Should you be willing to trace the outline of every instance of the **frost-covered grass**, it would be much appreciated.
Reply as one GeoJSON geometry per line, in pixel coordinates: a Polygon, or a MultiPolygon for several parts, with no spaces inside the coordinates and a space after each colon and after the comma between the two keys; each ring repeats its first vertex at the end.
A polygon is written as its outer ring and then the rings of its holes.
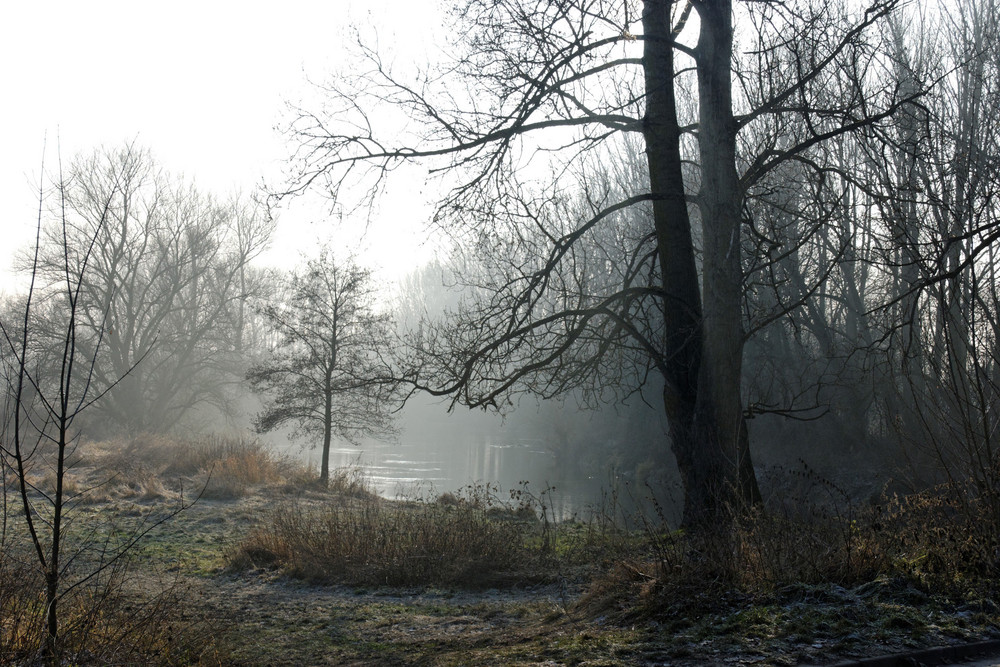
{"type": "Polygon", "coordinates": [[[592,579],[583,603],[594,613],[613,613],[623,617],[668,618],[684,613],[712,612],[716,600],[730,598],[765,599],[781,591],[806,586],[830,586],[849,589],[883,581],[899,582],[906,589],[949,599],[992,598],[1000,592],[1000,529],[988,497],[980,502],[957,496],[952,490],[942,488],[903,498],[885,498],[880,504],[862,506],[797,508],[793,514],[771,506],[744,514],[725,527],[714,527],[695,533],[657,529],[649,522],[630,557],[616,561],[592,579]]]}
{"type": "MultiPolygon", "coordinates": [[[[127,567],[110,574],[66,605],[69,649],[78,664],[119,661],[148,664],[313,664],[321,659],[334,664],[536,664],[541,662],[625,665],[649,663],[702,664],[720,661],[772,664],[815,663],[989,637],[1000,632],[996,537],[989,504],[962,503],[941,491],[859,508],[771,509],[742,517],[727,529],[694,534],[667,528],[654,516],[627,529],[609,519],[614,507],[589,522],[547,522],[541,498],[525,492],[510,496],[483,485],[425,500],[387,500],[376,496],[359,470],[334,471],[328,489],[317,488],[310,475],[246,443],[174,443],[146,449],[101,445],[82,455],[75,490],[89,488],[87,466],[106,475],[120,461],[111,489],[74,507],[71,546],[88,539],[113,546],[192,495],[197,482],[220,470],[239,492],[212,494],[151,531],[136,546],[127,567]]],[[[17,512],[11,515],[0,565],[0,655],[26,657],[37,638],[39,580],[18,536],[17,512]]],[[[75,562],[82,571],[98,561],[100,548],[75,562]]]]}
{"type": "MultiPolygon", "coordinates": [[[[74,447],[63,482],[65,504],[62,526],[59,613],[59,649],[66,664],[219,664],[224,654],[214,640],[210,619],[184,611],[187,590],[172,573],[192,565],[203,572],[221,568],[221,546],[213,529],[200,532],[183,509],[198,497],[234,499],[266,486],[292,482],[297,469],[274,455],[261,442],[245,437],[214,438],[192,441],[156,436],[143,436],[112,442],[81,442],[74,447]]],[[[38,651],[45,620],[45,583],[35,550],[31,546],[13,469],[7,470],[0,534],[0,664],[27,664],[38,651]]],[[[48,538],[56,479],[43,450],[25,475],[43,545],[48,538]]]]}
{"type": "Polygon", "coordinates": [[[529,506],[500,502],[487,486],[475,486],[460,494],[446,494],[434,501],[389,501],[375,495],[354,473],[334,474],[330,492],[324,498],[283,502],[272,508],[231,554],[230,561],[235,568],[276,567],[288,574],[311,581],[360,585],[422,585],[476,587],[551,579],[551,546],[539,538],[546,528],[529,506]]]}
{"type": "MultiPolygon", "coordinates": [[[[64,571],[66,582],[75,584],[70,588],[64,587],[59,602],[59,651],[62,664],[85,665],[134,664],[167,665],[221,665],[227,662],[225,645],[214,642],[215,629],[212,620],[195,613],[185,613],[189,590],[182,582],[140,562],[138,554],[127,554],[101,570],[91,559],[85,568],[72,568],[64,571]]],[[[0,665],[36,664],[45,618],[44,583],[37,567],[30,560],[30,555],[9,542],[0,551],[0,665]]]]}

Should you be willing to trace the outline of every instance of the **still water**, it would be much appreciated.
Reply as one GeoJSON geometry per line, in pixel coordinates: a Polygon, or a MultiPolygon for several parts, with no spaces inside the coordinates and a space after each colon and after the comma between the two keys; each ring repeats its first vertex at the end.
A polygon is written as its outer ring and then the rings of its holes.
{"type": "MultiPolygon", "coordinates": [[[[538,498],[544,492],[544,504],[555,520],[575,518],[586,519],[602,504],[602,490],[610,486],[611,475],[607,480],[568,474],[561,470],[553,454],[545,450],[543,442],[528,439],[498,440],[488,436],[460,444],[409,438],[396,443],[367,441],[358,446],[334,446],[331,450],[331,468],[360,468],[381,496],[393,498],[432,499],[445,492],[458,493],[470,485],[487,483],[499,487],[497,497],[509,501],[511,490],[525,489],[538,498]]],[[[321,452],[317,449],[302,449],[293,445],[288,451],[318,469],[321,452]]]]}
{"type": "MultiPolygon", "coordinates": [[[[410,400],[398,420],[398,438],[393,442],[366,440],[357,446],[335,443],[331,451],[331,468],[359,468],[382,496],[389,498],[433,499],[445,492],[459,493],[471,485],[499,486],[496,497],[509,501],[511,491],[524,490],[543,501],[550,518],[588,520],[596,513],[628,521],[637,509],[647,513],[648,489],[633,470],[621,473],[612,469],[614,444],[662,438],[662,425],[656,412],[584,412],[550,402],[535,409],[520,407],[507,419],[479,411],[446,411],[439,402],[419,397],[410,400]]],[[[321,456],[320,448],[304,448],[276,434],[275,445],[318,469],[321,456]]],[[[670,491],[659,499],[654,511],[675,505],[670,491]]]]}

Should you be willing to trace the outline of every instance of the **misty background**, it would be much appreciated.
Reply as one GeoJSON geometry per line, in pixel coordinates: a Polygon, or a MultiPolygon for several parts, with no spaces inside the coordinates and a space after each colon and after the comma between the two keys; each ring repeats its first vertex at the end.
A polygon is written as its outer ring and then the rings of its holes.
{"type": "MultiPolygon", "coordinates": [[[[44,3],[14,8],[0,41],[5,66],[0,84],[6,97],[0,199],[4,204],[4,308],[17,307],[41,193],[44,247],[54,253],[59,234],[50,223],[60,214],[43,171],[67,179],[66,201],[81,243],[96,221],[94,205],[112,199],[138,223],[102,231],[97,249],[106,283],[94,282],[92,327],[105,327],[99,314],[111,307],[106,333],[110,357],[103,382],[126,376],[82,428],[92,439],[157,430],[186,435],[250,428],[264,401],[243,382],[246,372],[278,346],[259,311],[322,244],[372,269],[378,289],[371,308],[392,316],[394,333],[403,336],[462,303],[464,277],[489,268],[470,266],[469,242],[425,224],[431,212],[428,178],[403,168],[373,208],[358,208],[311,195],[287,201],[273,211],[260,199],[258,187],[282,181],[289,149],[282,132],[300,108],[322,103],[324,80],[358,39],[377,44],[403,75],[437,56],[449,36],[436,3],[373,2],[365,3],[295,3],[277,12],[258,6],[174,4],[165,10],[112,2],[96,10],[67,2],[54,21],[44,3]],[[131,180],[118,197],[121,172],[131,180]]],[[[976,236],[992,228],[991,192],[971,192],[969,209],[957,212],[945,195],[892,199],[894,193],[968,188],[969,175],[994,169],[992,136],[977,134],[991,112],[982,82],[955,76],[954,87],[927,97],[928,113],[899,114],[884,130],[893,136],[886,162],[862,159],[876,144],[848,136],[821,156],[839,167],[834,188],[791,166],[762,182],[748,203],[760,237],[752,239],[746,291],[753,330],[744,355],[743,386],[755,463],[766,496],[827,479],[852,497],[868,498],[893,480],[913,488],[939,481],[944,473],[927,461],[954,458],[945,434],[967,427],[985,444],[993,443],[992,394],[968,398],[964,382],[993,383],[995,342],[980,328],[996,320],[994,292],[960,280],[952,292],[911,290],[923,277],[917,251],[932,259],[946,238],[961,237],[980,250],[976,236]],[[908,131],[936,149],[912,183],[908,131]],[[943,376],[958,340],[971,369],[961,382],[943,376]],[[955,400],[964,423],[956,426],[927,407],[949,405],[943,395],[955,400]],[[944,312],[962,321],[965,338],[948,338],[944,312]],[[855,190],[845,173],[861,169],[867,186],[855,190]],[[969,107],[948,107],[964,96],[979,95],[969,107]],[[917,347],[927,351],[913,366],[906,354],[917,347]],[[754,326],[790,303],[795,303],[758,330],[754,326]],[[919,227],[936,214],[945,221],[919,227]]],[[[383,494],[440,493],[481,480],[559,490],[568,516],[599,500],[602,489],[627,483],[635,495],[655,494],[670,507],[682,500],[656,380],[644,378],[638,391],[607,375],[608,391],[574,387],[549,399],[519,394],[497,411],[473,410],[415,393],[397,415],[395,436],[334,443],[332,466],[364,466],[383,494]]],[[[899,23],[895,44],[897,87],[936,77],[927,42],[906,41],[899,23]]],[[[317,438],[291,439],[287,427],[263,435],[277,448],[318,465],[317,438]]],[[[625,180],[647,178],[626,141],[615,158],[625,180]]],[[[947,257],[946,268],[978,266],[984,275],[995,270],[992,245],[974,261],[947,257]]],[[[976,45],[939,46],[953,63],[975,51],[976,45]]],[[[408,130],[406,119],[384,109],[378,121],[408,130]]],[[[614,250],[621,239],[606,238],[594,247],[614,250]]],[[[641,210],[625,226],[649,225],[641,210]]],[[[56,279],[58,257],[51,256],[47,271],[56,279]]],[[[989,19],[969,14],[970,30],[989,19]]]]}
{"type": "MultiPolygon", "coordinates": [[[[88,7],[68,2],[22,4],[8,8],[0,42],[0,58],[15,65],[0,69],[0,88],[12,102],[2,109],[0,183],[5,241],[0,248],[0,289],[10,305],[25,288],[27,254],[33,241],[43,167],[50,175],[79,155],[84,162],[129,146],[145,152],[146,169],[168,172],[156,178],[187,183],[205,196],[250,198],[263,182],[280,180],[288,144],[276,127],[287,117],[286,103],[304,104],[320,95],[312,82],[324,80],[359,30],[402,59],[434,59],[444,29],[441,3],[386,2],[292,3],[278,12],[263,4],[179,3],[167,9],[116,1],[88,7]]],[[[567,513],[583,510],[618,473],[632,469],[644,459],[638,443],[662,436],[661,412],[641,404],[582,412],[574,399],[542,403],[530,398],[515,412],[502,416],[458,407],[449,412],[447,400],[415,396],[399,416],[399,436],[383,441],[368,439],[357,445],[342,442],[333,451],[335,466],[364,465],[383,494],[444,492],[478,481],[498,481],[507,490],[526,480],[538,492],[552,484],[571,501],[567,513]]],[[[456,301],[442,270],[420,269],[443,243],[423,224],[430,213],[419,178],[396,184],[375,210],[346,214],[318,200],[293,202],[277,215],[266,241],[247,264],[259,271],[292,269],[319,244],[328,241],[357,254],[378,271],[387,303],[426,298],[439,305],[456,301]]],[[[112,437],[122,428],[169,429],[181,435],[249,428],[261,401],[248,392],[236,391],[151,425],[93,419],[110,427],[87,434],[93,437],[112,437]]],[[[318,465],[316,442],[289,442],[287,429],[262,436],[277,449],[318,465]]],[[[51,201],[45,203],[47,221],[55,215],[51,201]]]]}

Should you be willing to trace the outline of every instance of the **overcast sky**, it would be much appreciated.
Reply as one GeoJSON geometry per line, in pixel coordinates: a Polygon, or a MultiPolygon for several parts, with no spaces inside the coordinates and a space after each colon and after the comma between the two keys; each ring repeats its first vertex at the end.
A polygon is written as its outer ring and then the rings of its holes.
{"type": "MultiPolygon", "coordinates": [[[[288,147],[273,127],[282,119],[284,100],[297,101],[311,94],[306,77],[319,81],[345,59],[344,41],[350,38],[351,24],[414,59],[433,57],[433,36],[442,26],[436,0],[286,0],[282,3],[221,0],[154,2],[87,0],[5,3],[0,13],[0,216],[0,262],[5,269],[15,248],[29,243],[37,209],[37,186],[43,143],[48,136],[47,160],[54,165],[58,135],[64,161],[101,145],[114,147],[133,140],[150,149],[166,169],[193,178],[200,188],[223,196],[238,188],[248,193],[264,179],[276,179],[288,147]]],[[[382,222],[366,241],[371,262],[407,268],[427,254],[414,248],[421,238],[419,217],[426,211],[412,201],[383,205],[382,222]]],[[[295,204],[281,215],[270,261],[282,262],[328,238],[332,228],[318,208],[295,204]]]]}

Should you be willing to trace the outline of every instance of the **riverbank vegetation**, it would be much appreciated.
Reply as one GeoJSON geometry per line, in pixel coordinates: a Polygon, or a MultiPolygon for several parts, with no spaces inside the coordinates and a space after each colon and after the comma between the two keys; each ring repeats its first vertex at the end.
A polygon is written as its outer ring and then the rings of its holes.
{"type": "MultiPolygon", "coordinates": [[[[425,493],[423,499],[379,497],[359,470],[335,470],[326,489],[301,464],[276,456],[253,438],[212,438],[193,441],[147,436],[110,442],[82,443],[70,479],[76,495],[70,543],[89,543],[66,576],[93,571],[111,546],[153,525],[126,558],[66,594],[62,655],[76,664],[345,664],[531,664],[548,659],[564,664],[633,664],[641,658],[693,664],[724,658],[736,664],[795,664],[1000,636],[1000,590],[996,586],[998,540],[988,498],[961,504],[946,487],[860,506],[843,503],[767,507],[733,521],[727,531],[689,533],[671,528],[657,518],[655,506],[642,515],[625,513],[614,492],[585,516],[557,523],[547,516],[545,491],[476,485],[457,493],[425,493]],[[157,526],[179,501],[202,497],[157,526]]],[[[0,663],[21,665],[38,652],[41,590],[16,538],[18,518],[10,507],[0,565],[0,663]]]]}
{"type": "MultiPolygon", "coordinates": [[[[399,66],[360,30],[353,57],[319,87],[316,108],[289,107],[283,125],[291,150],[283,181],[253,196],[218,197],[161,168],[149,150],[130,144],[83,153],[40,174],[35,245],[14,262],[24,283],[0,300],[0,374],[4,383],[0,446],[0,662],[47,664],[371,664],[811,662],[997,635],[1000,558],[1000,85],[1000,1],[955,0],[926,11],[899,0],[802,0],[778,3],[467,0],[454,8],[441,62],[399,66]],[[517,419],[522,436],[560,472],[610,479],[603,501],[568,518],[553,514],[549,487],[478,482],[462,490],[425,488],[401,498],[382,498],[360,470],[330,469],[333,444],[394,436],[405,412],[424,438],[444,405],[507,416],[536,403],[536,420],[517,419]],[[390,181],[403,173],[425,177],[426,223],[447,238],[436,261],[393,292],[373,279],[379,232],[367,257],[339,245],[333,217],[373,221],[390,181]],[[283,208],[315,195],[323,200],[330,224],[298,269],[261,266],[283,208]],[[318,471],[277,456],[257,438],[198,436],[251,423],[260,432],[320,449],[318,471]]],[[[458,452],[487,436],[440,423],[458,452]]]]}

